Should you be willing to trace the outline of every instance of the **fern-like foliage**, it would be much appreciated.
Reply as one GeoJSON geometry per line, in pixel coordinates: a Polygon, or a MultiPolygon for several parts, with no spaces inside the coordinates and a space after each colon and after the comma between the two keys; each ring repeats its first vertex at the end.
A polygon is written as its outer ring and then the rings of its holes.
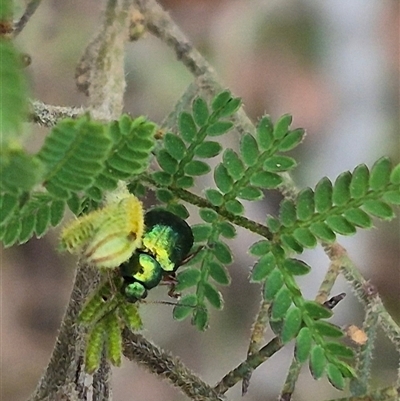
{"type": "MultiPolygon", "coordinates": [[[[400,204],[400,164],[393,168],[388,158],[380,158],[370,170],[364,165],[357,166],[352,173],[344,171],[333,183],[327,178],[322,178],[314,189],[304,188],[295,199],[283,199],[278,216],[266,216],[264,222],[255,222],[246,218],[242,201],[261,201],[266,190],[279,188],[283,181],[282,175],[296,167],[296,161],[285,154],[300,144],[304,136],[304,129],[290,129],[291,117],[286,114],[274,123],[265,115],[259,122],[254,136],[248,133],[242,136],[238,151],[223,148],[218,138],[234,128],[230,118],[240,107],[241,101],[225,90],[208,103],[200,97],[194,100],[191,109],[180,113],[177,132],[166,132],[155,148],[155,125],[141,117],[133,120],[126,116],[111,124],[101,124],[87,118],[61,121],[49,134],[41,150],[27,161],[23,157],[10,159],[9,165],[21,171],[36,162],[38,172],[20,185],[15,182],[12,168],[6,169],[0,188],[0,237],[6,246],[27,241],[35,234],[40,238],[50,227],[60,224],[67,206],[77,215],[97,209],[103,200],[105,192],[114,190],[122,179],[136,195],[145,193],[146,189],[154,189],[158,199],[166,208],[183,218],[187,218],[189,213],[183,202],[196,206],[203,223],[192,226],[195,242],[193,250],[196,254],[177,274],[177,291],[184,292],[179,304],[174,310],[174,317],[180,321],[192,315],[192,323],[202,331],[209,325],[209,305],[220,310],[224,303],[217,285],[229,285],[231,279],[227,270],[233,259],[233,253],[225,240],[236,236],[236,226],[252,231],[261,237],[248,251],[257,259],[251,273],[251,280],[261,285],[264,302],[270,305],[268,315],[270,326],[283,345],[295,339],[295,357],[300,364],[308,361],[313,377],[319,378],[325,375],[336,388],[343,389],[346,379],[354,376],[353,368],[344,360],[353,358],[353,350],[339,342],[344,332],[328,321],[333,312],[322,304],[304,298],[296,280],[296,276],[308,274],[312,268],[298,257],[304,250],[316,247],[319,242],[328,243],[335,241],[337,235],[353,235],[358,228],[372,228],[374,218],[389,220],[395,216],[391,206],[400,204]],[[203,198],[192,191],[196,178],[211,173],[216,185],[205,190],[203,198]],[[212,170],[206,159],[220,157],[220,162],[212,170]],[[148,168],[153,152],[159,168],[148,168]]],[[[80,322],[88,327],[87,368],[91,372],[98,366],[104,346],[110,361],[116,365],[120,364],[123,327],[138,330],[141,324],[136,304],[127,304],[119,290],[123,280],[116,274],[111,283],[107,278],[85,305],[80,316],[80,322]]]]}
{"type": "Polygon", "coordinates": [[[46,233],[51,226],[56,226],[61,222],[67,205],[77,215],[97,207],[102,200],[105,192],[115,189],[119,180],[133,177],[142,172],[147,168],[151,151],[154,146],[155,125],[140,117],[134,120],[125,115],[119,120],[106,125],[92,121],[86,116],[76,120],[64,120],[51,130],[39,152],[33,156],[27,156],[20,152],[11,155],[6,169],[2,170],[0,192],[0,236],[5,246],[26,242],[34,235],[40,237],[46,233]],[[28,173],[29,179],[25,178],[28,173]]]}

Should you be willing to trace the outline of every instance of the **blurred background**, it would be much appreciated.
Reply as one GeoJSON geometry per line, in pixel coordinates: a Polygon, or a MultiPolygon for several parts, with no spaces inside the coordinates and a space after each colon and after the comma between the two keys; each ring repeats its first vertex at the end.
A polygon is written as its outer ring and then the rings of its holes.
{"type": "MultiPolygon", "coordinates": [[[[245,110],[254,122],[267,112],[275,120],[284,113],[293,114],[293,127],[304,127],[308,134],[304,142],[293,154],[300,163],[293,176],[299,187],[314,186],[322,176],[335,177],[363,162],[370,166],[381,156],[389,155],[395,164],[399,162],[399,1],[364,0],[317,2],[309,0],[249,1],[219,0],[163,0],[162,4],[194,45],[216,69],[224,85],[243,100],[245,110]]],[[[55,229],[39,241],[34,239],[24,245],[1,251],[1,399],[7,401],[25,400],[34,389],[49,359],[72,285],[75,262],[73,257],[55,252],[59,233],[55,229]]],[[[187,322],[179,323],[172,320],[172,307],[158,304],[141,305],[145,336],[182,359],[184,363],[210,384],[214,384],[245,359],[251,325],[260,301],[259,287],[248,282],[249,271],[254,262],[247,254],[247,247],[257,238],[240,231],[238,238],[230,242],[236,260],[229,270],[232,277],[232,286],[221,289],[225,300],[225,310],[212,312],[209,331],[200,334],[187,322]]],[[[74,79],[75,67],[89,40],[98,28],[102,2],[95,0],[45,0],[17,40],[20,49],[30,54],[33,61],[27,69],[30,78],[33,98],[53,105],[84,106],[87,98],[76,90],[74,79]]],[[[144,114],[158,123],[168,114],[193,78],[176,60],[174,53],[156,38],[148,35],[143,39],[126,47],[126,111],[134,116],[144,114]]],[[[339,238],[365,277],[377,286],[385,304],[396,320],[400,321],[400,232],[398,219],[390,223],[375,223],[378,229],[359,233],[353,238],[339,238]]],[[[115,401],[142,399],[147,401],[182,400],[187,399],[168,385],[132,363],[124,361],[123,367],[115,370],[113,392],[115,401]]],[[[275,400],[285,379],[293,350],[289,345],[254,372],[247,397],[248,401],[275,400]]],[[[379,386],[390,385],[395,378],[398,359],[390,342],[379,332],[373,369],[374,383],[379,386]]],[[[304,366],[296,391],[296,401],[316,401],[342,396],[325,379],[315,382],[304,366]]],[[[339,280],[333,294],[346,291],[348,296],[335,310],[334,320],[338,325],[362,324],[363,310],[344,281],[339,280]]],[[[300,281],[306,297],[313,298],[328,266],[328,257],[319,249],[302,255],[313,268],[313,273],[300,281]]],[[[277,194],[269,194],[263,203],[247,205],[248,216],[263,222],[267,213],[275,213],[280,199],[277,194]]],[[[25,144],[32,152],[38,151],[48,130],[32,125],[25,144]]],[[[156,288],[150,293],[153,300],[167,299],[166,288],[156,288]]],[[[230,400],[240,400],[240,384],[226,393],[230,400]]],[[[206,177],[197,188],[198,194],[213,183],[206,177]]],[[[232,134],[228,146],[237,147],[238,138],[232,134]]],[[[150,195],[144,201],[147,207],[151,206],[154,198],[150,195]]],[[[195,214],[188,221],[197,222],[195,214]]],[[[25,3],[20,1],[21,13],[25,3]]],[[[272,337],[268,332],[266,342],[272,337]]]]}

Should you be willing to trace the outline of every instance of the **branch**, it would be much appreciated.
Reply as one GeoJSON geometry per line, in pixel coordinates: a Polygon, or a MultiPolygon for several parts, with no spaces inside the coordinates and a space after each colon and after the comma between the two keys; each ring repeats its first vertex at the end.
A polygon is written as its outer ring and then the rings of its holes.
{"type": "Polygon", "coordinates": [[[12,35],[15,38],[22,31],[29,20],[35,12],[41,2],[41,0],[30,0],[26,7],[24,14],[23,14],[18,22],[14,24],[14,27],[12,35]]]}
{"type": "Polygon", "coordinates": [[[222,399],[217,392],[191,372],[181,361],[158,348],[140,335],[131,332],[125,328],[123,335],[123,350],[124,356],[130,360],[134,360],[140,365],[145,367],[151,372],[165,379],[174,386],[178,388],[185,394],[193,400],[198,401],[221,401],[222,399]]]}

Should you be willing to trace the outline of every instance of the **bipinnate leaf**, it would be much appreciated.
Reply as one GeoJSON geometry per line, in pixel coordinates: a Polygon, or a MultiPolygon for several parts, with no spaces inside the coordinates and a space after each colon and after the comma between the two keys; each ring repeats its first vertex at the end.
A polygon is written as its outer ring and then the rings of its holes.
{"type": "Polygon", "coordinates": [[[314,327],[321,336],[328,337],[332,337],[339,338],[344,336],[344,334],[342,330],[337,326],[329,322],[327,322],[323,320],[319,320],[314,323],[314,327]]]}
{"type": "Polygon", "coordinates": [[[271,243],[269,241],[265,240],[260,240],[251,245],[249,249],[249,253],[252,255],[257,256],[262,256],[266,254],[270,251],[271,247],[271,243]]]}
{"type": "Polygon", "coordinates": [[[220,143],[213,141],[204,141],[195,148],[194,153],[197,157],[204,158],[212,158],[216,156],[222,151],[222,147],[220,143]]]}
{"type": "Polygon", "coordinates": [[[179,126],[179,131],[182,137],[186,142],[190,143],[194,141],[196,137],[197,133],[197,128],[194,120],[191,114],[187,112],[183,112],[179,115],[178,128],[179,126]]]}
{"type": "Polygon", "coordinates": [[[200,273],[199,269],[192,268],[188,268],[178,273],[177,276],[178,283],[176,287],[177,292],[178,291],[182,291],[183,290],[194,286],[197,285],[200,280],[200,273]]]}
{"type": "Polygon", "coordinates": [[[208,326],[209,318],[209,314],[207,309],[203,307],[204,308],[197,308],[194,313],[194,315],[192,321],[193,323],[199,331],[204,331],[208,326]]]}
{"type": "Polygon", "coordinates": [[[185,165],[184,170],[185,173],[190,176],[198,176],[207,174],[211,170],[210,166],[206,163],[198,160],[193,160],[191,161],[185,165]]]}
{"type": "Polygon", "coordinates": [[[301,142],[305,134],[305,133],[304,129],[300,128],[288,132],[282,139],[278,144],[278,150],[281,152],[286,152],[291,150],[298,146],[301,142]]]}
{"type": "Polygon", "coordinates": [[[224,194],[226,194],[230,192],[233,188],[233,180],[231,176],[229,174],[226,168],[223,164],[219,164],[214,170],[214,180],[219,190],[224,194]]]}
{"type": "Polygon", "coordinates": [[[260,121],[257,126],[256,137],[259,148],[263,151],[267,150],[272,146],[274,139],[272,133],[273,135],[273,125],[270,116],[266,115],[260,121]]]}

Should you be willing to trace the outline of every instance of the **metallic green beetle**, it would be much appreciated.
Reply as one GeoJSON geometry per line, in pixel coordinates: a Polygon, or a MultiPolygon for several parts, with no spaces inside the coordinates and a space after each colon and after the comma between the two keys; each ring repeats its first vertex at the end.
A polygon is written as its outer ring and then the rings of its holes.
{"type": "Polygon", "coordinates": [[[188,261],[191,257],[189,253],[193,245],[194,240],[192,230],[185,220],[170,212],[158,209],[148,211],[144,218],[145,228],[142,240],[142,247],[136,250],[129,260],[120,266],[120,273],[124,281],[122,291],[128,302],[133,303],[145,298],[149,290],[159,285],[162,280],[170,282],[172,287],[170,293],[173,293],[173,284],[176,282],[175,277],[175,272],[180,266],[188,261]]]}

